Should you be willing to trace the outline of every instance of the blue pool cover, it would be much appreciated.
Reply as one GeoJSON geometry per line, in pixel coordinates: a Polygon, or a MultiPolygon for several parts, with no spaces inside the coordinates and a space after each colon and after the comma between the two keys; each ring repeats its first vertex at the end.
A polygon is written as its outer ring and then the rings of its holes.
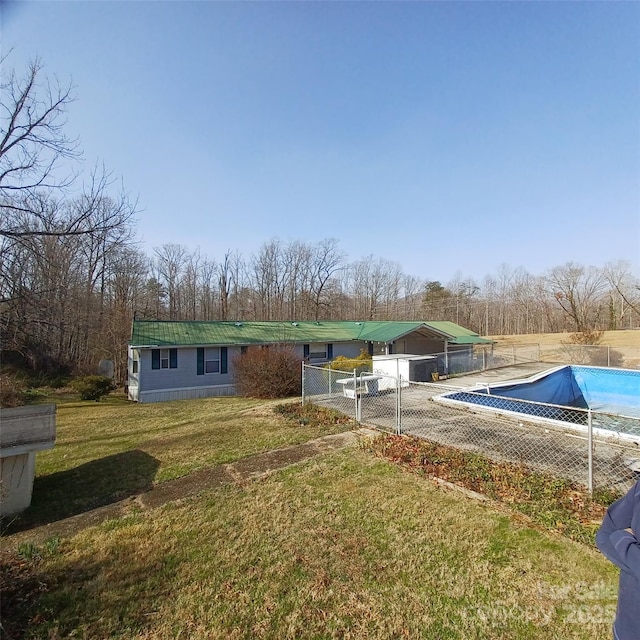
{"type": "Polygon", "coordinates": [[[571,365],[558,368],[545,372],[529,380],[510,383],[500,383],[472,389],[470,394],[463,391],[445,394],[444,398],[524,413],[535,413],[534,407],[527,408],[526,403],[510,402],[508,398],[557,405],[557,419],[563,419],[563,407],[573,407],[611,414],[640,418],[640,371],[571,365]],[[497,398],[505,398],[502,403],[497,398]]]}

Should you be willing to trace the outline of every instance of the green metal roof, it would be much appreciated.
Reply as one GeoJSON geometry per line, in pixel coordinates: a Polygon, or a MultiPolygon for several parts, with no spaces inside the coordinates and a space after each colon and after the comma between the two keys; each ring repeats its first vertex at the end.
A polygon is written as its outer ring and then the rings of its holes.
{"type": "Polygon", "coordinates": [[[425,332],[435,337],[445,339],[452,344],[488,344],[493,341],[481,337],[477,334],[451,322],[403,322],[365,321],[361,322],[341,321],[315,322],[311,321],[289,322],[276,322],[190,321],[145,321],[133,321],[131,345],[138,347],[217,345],[237,345],[358,341],[388,343],[415,331],[425,332]]]}
{"type": "Polygon", "coordinates": [[[432,329],[451,338],[453,343],[458,344],[470,344],[479,343],[478,338],[480,339],[481,343],[491,343],[494,341],[484,338],[480,338],[479,334],[478,334],[455,323],[448,321],[433,321],[423,323],[432,329]]]}
{"type": "Polygon", "coordinates": [[[387,322],[382,321],[378,322],[364,322],[362,332],[359,339],[367,341],[384,343],[391,342],[399,338],[423,327],[425,323],[419,322],[387,322]]]}

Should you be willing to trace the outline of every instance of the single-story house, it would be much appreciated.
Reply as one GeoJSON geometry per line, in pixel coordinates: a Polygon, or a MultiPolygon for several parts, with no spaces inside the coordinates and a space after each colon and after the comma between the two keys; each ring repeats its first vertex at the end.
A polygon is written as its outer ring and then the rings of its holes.
{"type": "Polygon", "coordinates": [[[134,320],[128,354],[128,398],[141,403],[215,396],[234,395],[233,360],[251,347],[284,344],[291,346],[310,364],[327,362],[338,356],[356,358],[363,349],[371,355],[399,353],[421,355],[441,353],[472,349],[473,345],[493,343],[479,335],[452,322],[335,321],[319,322],[312,321],[286,322],[202,321],[146,321],[134,320]]]}

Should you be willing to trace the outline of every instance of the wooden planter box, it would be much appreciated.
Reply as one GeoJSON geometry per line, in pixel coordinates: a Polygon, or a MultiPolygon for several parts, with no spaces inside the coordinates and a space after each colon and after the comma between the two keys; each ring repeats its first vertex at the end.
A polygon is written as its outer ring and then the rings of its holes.
{"type": "Polygon", "coordinates": [[[53,403],[45,405],[29,406],[8,409],[0,409],[0,516],[4,517],[24,510],[30,505],[35,474],[35,452],[51,448],[55,445],[56,425],[56,407],[53,403]]]}

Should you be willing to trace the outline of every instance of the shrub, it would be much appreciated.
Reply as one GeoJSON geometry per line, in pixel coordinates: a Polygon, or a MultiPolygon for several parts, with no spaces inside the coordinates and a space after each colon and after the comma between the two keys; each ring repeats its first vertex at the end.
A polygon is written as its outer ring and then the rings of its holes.
{"type": "Polygon", "coordinates": [[[33,388],[25,389],[24,396],[24,404],[34,404],[40,401],[46,400],[48,398],[48,394],[45,390],[33,388]]]}
{"type": "Polygon", "coordinates": [[[291,423],[295,425],[317,427],[328,425],[343,425],[346,427],[350,427],[354,425],[353,418],[341,412],[312,404],[308,403],[304,405],[297,403],[289,402],[284,404],[280,404],[274,407],[274,412],[284,417],[291,423]]]}
{"type": "Polygon", "coordinates": [[[360,354],[355,358],[347,358],[344,356],[338,356],[327,365],[326,368],[336,371],[342,371],[350,373],[355,369],[358,374],[371,371],[372,369],[372,357],[363,349],[361,349],[360,354]]]}
{"type": "Polygon", "coordinates": [[[11,408],[21,406],[26,404],[26,386],[21,380],[14,376],[3,372],[0,376],[0,406],[6,408],[11,408]]]}
{"type": "Polygon", "coordinates": [[[108,394],[115,389],[115,385],[112,379],[104,376],[91,375],[75,379],[71,384],[72,388],[79,394],[82,400],[94,400],[97,402],[104,396],[108,394]]]}
{"type": "Polygon", "coordinates": [[[576,332],[569,335],[569,343],[581,345],[599,345],[605,333],[601,330],[593,329],[587,329],[580,332],[576,332]]]}
{"type": "Polygon", "coordinates": [[[60,389],[65,387],[71,382],[71,376],[59,374],[52,377],[49,381],[49,386],[54,389],[60,389]]]}
{"type": "Polygon", "coordinates": [[[621,352],[600,344],[604,335],[603,331],[594,329],[582,331],[570,334],[568,343],[564,343],[565,351],[571,356],[571,361],[577,364],[589,364],[597,366],[602,366],[621,367],[624,361],[624,357],[621,352]]]}
{"type": "Polygon", "coordinates": [[[292,347],[285,345],[251,349],[234,359],[234,381],[239,392],[244,396],[259,398],[283,398],[301,395],[301,360],[292,347]]]}

